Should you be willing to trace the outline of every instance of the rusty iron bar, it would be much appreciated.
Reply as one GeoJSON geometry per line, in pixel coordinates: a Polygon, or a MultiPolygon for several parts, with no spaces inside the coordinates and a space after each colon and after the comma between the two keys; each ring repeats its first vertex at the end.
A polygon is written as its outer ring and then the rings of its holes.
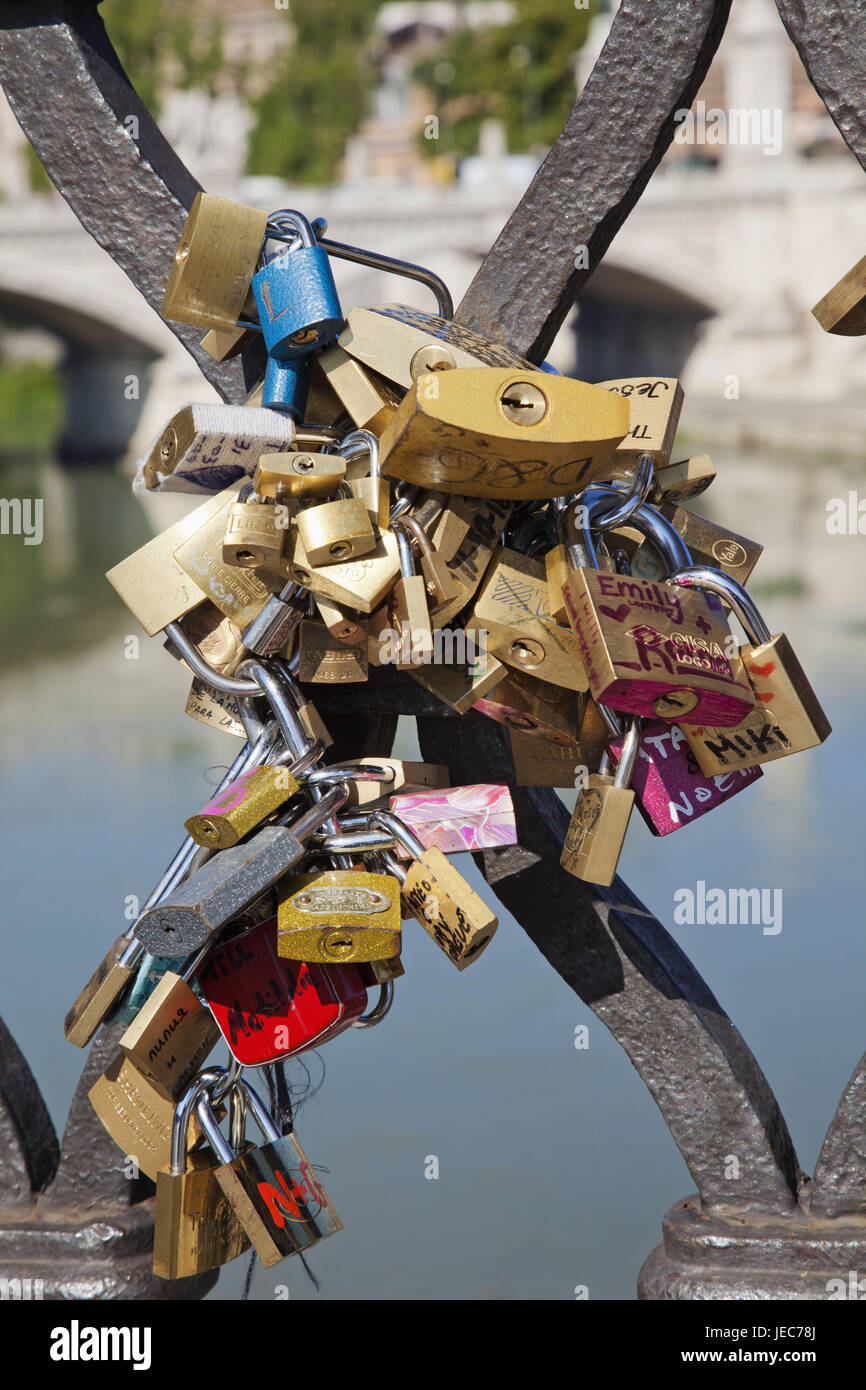
{"type": "MultiPolygon", "coordinates": [[[[751,1053],[683,951],[618,878],[609,891],[579,883],[557,868],[566,812],[552,791],[515,789],[521,845],[480,856],[485,878],[561,976],[582,996],[620,1041],[655,1097],[700,1191],[673,1208],[665,1220],[664,1245],[651,1255],[641,1275],[640,1296],[656,1298],[812,1297],[833,1249],[836,1269],[862,1252],[866,1153],[863,1101],[866,1059],[860,1063],[828,1132],[813,1184],[801,1175],[778,1103],[751,1053]],[[734,1146],[747,1157],[742,1181],[721,1181],[721,1157],[734,1146]]],[[[470,286],[455,318],[539,360],[672,139],[674,112],[691,104],[723,32],[730,0],[624,0],[591,78],[556,144],[470,286]],[[588,249],[589,270],[574,269],[577,247],[588,249]]],[[[98,19],[95,0],[35,0],[6,5],[1,19],[0,77],[14,111],[58,188],[89,231],[157,308],[185,213],[199,186],[173,153],[128,81],[98,19]],[[133,113],[139,121],[137,142],[123,122],[133,113]]],[[[109,1248],[98,1274],[60,1259],[51,1297],[139,1297],[147,1272],[134,1266],[152,1235],[152,1201],[117,1176],[117,1157],[83,1098],[116,1041],[108,1029],[94,1043],[70,1113],[59,1167],[55,1167],[56,1142],[30,1071],[8,1034],[0,1037],[0,1136],[12,1135],[12,1158],[0,1172],[0,1269],[38,1275],[38,1239],[49,1244],[98,1212],[129,1218],[127,1248],[109,1248]]],[[[838,1],[776,0],[817,89],[858,158],[863,155],[863,17],[856,18],[838,1]]],[[[366,724],[368,751],[390,749],[396,713],[416,714],[424,757],[447,761],[458,779],[512,781],[503,732],[475,714],[446,724],[429,696],[378,676],[373,681],[385,722],[366,724]]],[[[219,366],[200,351],[190,330],[171,325],[225,400],[240,401],[261,371],[260,354],[219,366]]],[[[330,694],[322,709],[357,740],[358,711],[352,696],[330,694]]],[[[330,756],[347,756],[339,741],[330,756]]]]}

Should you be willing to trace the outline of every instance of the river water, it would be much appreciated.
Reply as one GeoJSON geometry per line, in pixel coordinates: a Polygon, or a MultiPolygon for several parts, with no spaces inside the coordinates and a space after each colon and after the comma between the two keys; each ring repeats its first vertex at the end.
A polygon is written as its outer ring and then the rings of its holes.
{"type": "MultiPolygon", "coordinates": [[[[507,915],[482,963],[459,976],[418,927],[404,926],[404,977],[388,1022],[370,1033],[348,1032],[311,1058],[310,1072],[325,1084],[300,1110],[297,1131],[311,1159],[327,1169],[325,1184],[346,1229],[308,1257],[322,1288],[318,1295],[298,1260],[256,1273],[253,1298],[568,1300],[583,1288],[591,1299],[632,1299],[640,1265],[659,1239],[664,1210],[694,1186],[654,1103],[619,1046],[507,915]]],[[[6,917],[0,1011],[31,1064],[56,1123],[61,1128],[83,1057],[62,1039],[62,1015],[120,928],[127,896],[145,897],[181,838],[183,824],[240,746],[233,738],[184,717],[188,677],[156,640],[146,639],[102,575],[190,504],[186,499],[139,503],[124,477],[100,470],[63,471],[48,459],[5,465],[2,495],[44,499],[44,540],[28,547],[22,535],[0,535],[5,669],[0,681],[0,739],[6,778],[3,844],[6,917]]],[[[866,1044],[863,884],[864,536],[827,533],[827,501],[866,494],[862,472],[849,462],[742,454],[713,457],[721,476],[698,509],[765,543],[751,586],[773,632],[788,632],[835,728],[824,747],[773,765],[753,787],[680,833],[656,841],[635,814],[620,865],[624,878],[683,945],[752,1048],[782,1104],[804,1168],[811,1169],[841,1091],[866,1044]],[[675,924],[674,893],[698,884],[781,890],[781,927],[675,924]]],[[[246,1261],[228,1267],[211,1298],[237,1298],[246,1261]]],[[[399,750],[410,753],[414,734],[405,720],[399,750]]],[[[460,867],[479,884],[469,856],[460,867]]]]}

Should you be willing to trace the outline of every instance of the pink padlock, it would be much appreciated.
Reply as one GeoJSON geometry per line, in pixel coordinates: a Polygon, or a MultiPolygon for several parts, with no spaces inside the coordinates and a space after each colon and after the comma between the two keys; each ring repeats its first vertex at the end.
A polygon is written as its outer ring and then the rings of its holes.
{"type": "MultiPolygon", "coordinates": [[[[654,835],[664,836],[690,823],[738,793],[762,774],[758,766],[713,776],[702,772],[694,758],[681,728],[661,721],[644,721],[640,747],[630,785],[636,795],[636,806],[654,835]]],[[[611,743],[611,754],[614,762],[618,761],[623,739],[617,738],[611,743]]]]}
{"type": "MultiPolygon", "coordinates": [[[[425,848],[436,848],[445,853],[482,850],[517,843],[514,807],[508,787],[503,784],[474,784],[465,786],[391,796],[388,807],[414,832],[425,848]]],[[[406,853],[398,847],[398,853],[406,853]]]]}

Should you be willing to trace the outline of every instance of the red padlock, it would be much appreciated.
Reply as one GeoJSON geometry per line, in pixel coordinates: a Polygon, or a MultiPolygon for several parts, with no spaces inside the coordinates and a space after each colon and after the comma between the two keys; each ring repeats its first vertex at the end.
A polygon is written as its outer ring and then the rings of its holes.
{"type": "Polygon", "coordinates": [[[358,967],[301,962],[280,958],[277,949],[277,920],[275,916],[249,933],[209,953],[204,966],[197,976],[199,987],[233,1055],[245,1067],[265,1065],[323,1044],[350,1026],[364,1011],[367,1000],[365,977],[358,967]]]}

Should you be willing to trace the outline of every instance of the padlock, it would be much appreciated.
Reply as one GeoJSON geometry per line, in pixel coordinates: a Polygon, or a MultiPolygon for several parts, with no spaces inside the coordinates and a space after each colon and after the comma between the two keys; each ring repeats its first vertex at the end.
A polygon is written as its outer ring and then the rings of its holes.
{"type": "Polygon", "coordinates": [[[648,453],[656,465],[661,466],[669,463],[685,395],[678,380],[671,378],[656,379],[633,377],[609,380],[598,383],[599,388],[617,395],[627,403],[630,413],[630,423],[611,460],[610,477],[629,470],[636,462],[640,454],[648,453]]]}
{"type": "Polygon", "coordinates": [[[164,973],[159,983],[119,1040],[120,1049],[160,1095],[176,1102],[186,1089],[219,1039],[219,1031],[210,1013],[190,987],[190,980],[196,974],[206,948],[193,957],[180,974],[170,970],[164,973]]]}
{"type": "Polygon", "coordinates": [[[366,757],[315,769],[307,775],[307,782],[313,785],[329,785],[346,778],[347,807],[366,807],[397,792],[424,792],[450,787],[449,769],[443,765],[396,759],[386,756],[371,755],[366,757]]]}
{"type": "Polygon", "coordinates": [[[299,791],[300,783],[287,766],[268,765],[253,767],[227,786],[200,811],[185,822],[185,829],[196,843],[214,850],[232,847],[251,830],[260,824],[299,791]]]}
{"type": "Polygon", "coordinates": [[[859,336],[866,333],[866,257],[862,257],[812,309],[812,313],[822,328],[829,333],[845,336],[859,336]]]}
{"type": "Polygon", "coordinates": [[[405,792],[389,797],[389,808],[418,839],[425,848],[435,848],[445,853],[475,852],[518,843],[514,807],[508,787],[504,784],[469,784],[437,791],[405,792]]]}
{"type": "Polygon", "coordinates": [[[281,581],[268,565],[262,565],[256,570],[226,563],[223,557],[223,544],[230,511],[236,500],[240,484],[234,484],[212,500],[224,502],[221,510],[215,512],[174,550],[173,558],[190,579],[203,589],[210,600],[242,629],[246,628],[261,611],[270,598],[272,589],[281,587],[281,581]]]}
{"type": "MultiPolygon", "coordinates": [[[[214,604],[206,601],[177,622],[205,662],[221,675],[231,676],[247,654],[239,627],[218,610],[214,604]]],[[[183,656],[169,637],[163,645],[168,652],[179,660],[184,661],[183,656]]]]}
{"type": "Polygon", "coordinates": [[[346,352],[337,342],[321,351],[318,361],[328,381],[357,428],[368,430],[378,437],[393,414],[402,396],[386,380],[363,366],[346,352]]]}
{"type": "Polygon", "coordinates": [[[166,286],[161,310],[163,318],[219,331],[234,329],[243,311],[264,240],[268,217],[266,212],[200,191],[195,197],[186,219],[166,286]]]}
{"type": "Polygon", "coordinates": [[[396,536],[390,531],[382,532],[373,550],[358,558],[345,562],[336,562],[317,567],[310,561],[297,528],[293,528],[288,537],[284,568],[290,577],[314,594],[330,599],[369,614],[381,604],[400,573],[396,536]]]}
{"type": "Polygon", "coordinates": [[[278,594],[270,596],[259,612],[242,634],[241,640],[245,649],[258,656],[268,656],[284,648],[301,622],[305,608],[305,596],[301,586],[290,580],[278,594]]]}
{"type": "Polygon", "coordinates": [[[454,598],[438,607],[436,616],[439,627],[444,628],[472,599],[481,581],[512,511],[512,504],[498,499],[480,499],[468,529],[448,568],[461,589],[454,598]]]}
{"type": "Polygon", "coordinates": [[[581,769],[585,767],[589,770],[580,744],[575,742],[555,743],[510,729],[509,736],[516,786],[535,787],[573,788],[577,784],[581,769]]]}
{"type": "Polygon", "coordinates": [[[461,594],[461,586],[449,569],[443,558],[435,548],[417,519],[410,513],[405,513],[399,522],[411,535],[418,547],[421,573],[424,584],[430,616],[435,617],[438,611],[461,594]]]}
{"type": "Polygon", "coordinates": [[[708,455],[701,454],[680,462],[662,465],[655,469],[653,481],[648,499],[657,506],[667,502],[677,504],[701,494],[709,487],[716,477],[716,471],[708,455]]]}
{"type": "Polygon", "coordinates": [[[195,1110],[210,1147],[221,1161],[214,1174],[263,1264],[269,1268],[287,1257],[305,1250],[320,1240],[337,1232],[342,1226],[310,1163],[293,1134],[281,1136],[263,1103],[248,1082],[240,1079],[246,1109],[262,1132],[265,1144],[236,1156],[221,1132],[208,1102],[201,1098],[195,1110]]]}
{"type": "Polygon", "coordinates": [[[64,1035],[67,1041],[78,1047],[86,1046],[132,980],[143,952],[141,944],[124,935],[117,939],[80,993],[64,1019],[64,1035]]]}
{"type": "Polygon", "coordinates": [[[352,614],[346,606],[335,603],[319,595],[314,595],[315,606],[320,618],[329,632],[337,641],[351,645],[363,645],[366,651],[369,630],[367,621],[352,614]]]}
{"type": "MultiPolygon", "coordinates": [[[[683,723],[706,723],[710,718],[720,726],[738,723],[755,703],[739,656],[727,657],[732,639],[718,598],[666,581],[647,581],[616,573],[601,573],[592,566],[597,556],[587,529],[569,549],[569,563],[575,566],[563,589],[571,623],[578,637],[593,699],[618,710],[683,723]]],[[[682,564],[681,556],[689,554],[679,534],[657,511],[640,505],[631,519],[666,550],[672,567],[682,564]]],[[[607,499],[622,500],[615,489],[585,489],[578,504],[589,520],[604,513],[607,499]]]]}
{"type": "MultiPolygon", "coordinates": [[[[394,523],[401,573],[386,601],[385,612],[388,624],[393,631],[409,636],[409,648],[405,661],[397,660],[397,670],[431,662],[433,655],[433,635],[428,607],[425,582],[422,576],[416,573],[411,541],[411,532],[399,521],[394,523]]],[[[371,630],[377,625],[372,621],[371,630]]]]}
{"type": "Polygon", "coordinates": [[[310,379],[310,364],[308,358],[302,357],[282,362],[269,354],[262,387],[261,406],[296,422],[302,422],[306,416],[310,379]]]}
{"type": "Polygon", "coordinates": [[[579,722],[582,711],[582,698],[579,693],[551,685],[521,673],[511,671],[495,687],[475,703],[473,707],[488,717],[519,733],[556,743],[564,744],[577,741],[579,736],[579,722]]]}
{"type": "Polygon", "coordinates": [[[690,724],[683,728],[701,771],[713,775],[749,768],[822,744],[833,730],[785,634],[772,635],[749,597],[734,580],[705,566],[678,571],[674,577],[677,583],[701,585],[726,599],[751,641],[738,649],[755,697],[755,706],[738,725],[718,727],[690,724]]]}
{"type": "Polygon", "coordinates": [[[410,856],[411,862],[406,869],[392,853],[384,851],[381,857],[387,868],[401,882],[403,903],[460,972],[472,964],[486,950],[496,931],[499,922],[487,905],[437,848],[425,849],[416,836],[391,812],[375,811],[370,814],[370,825],[389,831],[410,856]]]}
{"type": "MultiPolygon", "coordinates": [[[[683,507],[670,503],[664,503],[659,510],[682,536],[695,564],[709,565],[719,569],[745,584],[762,553],[763,546],[683,507]]],[[[630,557],[632,574],[639,578],[656,579],[665,578],[665,562],[655,549],[644,542],[639,544],[630,557]]],[[[627,554],[630,547],[626,544],[627,554]]]]}
{"type": "Polygon", "coordinates": [[[191,1083],[174,1112],[169,1165],[156,1174],[156,1195],[153,1270],[158,1277],[169,1279],[185,1278],[224,1265],[249,1249],[250,1242],[227,1197],[213,1175],[219,1160],[212,1151],[205,1149],[190,1154],[188,1148],[190,1123],[200,1098],[215,1083],[218,1073],[211,1071],[191,1083]]]}
{"type": "Polygon", "coordinates": [[[615,775],[592,773],[578,793],[559,863],[568,872],[584,881],[606,886],[612,882],[625,837],[635,797],[630,783],[640,743],[641,720],[633,717],[626,732],[615,775]]]}
{"type": "Polygon", "coordinates": [[[206,600],[208,595],[203,586],[195,581],[175,558],[175,551],[186,541],[207,525],[223,529],[228,508],[235,499],[239,484],[234,484],[223,492],[206,500],[180,520],[152,539],[107,572],[106,578],[150,637],[206,600]]]}
{"type": "Polygon", "coordinates": [[[579,381],[540,372],[485,367],[422,375],[414,382],[383,433],[380,442],[383,473],[423,486],[468,495],[514,499],[555,496],[572,490],[607,472],[615,449],[628,430],[628,405],[616,395],[579,381]]]}
{"type": "Polygon", "coordinates": [[[249,498],[235,502],[229,509],[222,546],[222,558],[226,565],[247,569],[267,569],[274,572],[279,568],[288,525],[287,509],[268,501],[254,500],[254,492],[249,498]]]}
{"type": "MultiPolygon", "coordinates": [[[[318,245],[314,231],[308,220],[299,213],[286,210],[280,213],[281,221],[295,233],[297,244],[270,260],[252,277],[251,285],[268,355],[282,361],[309,354],[315,348],[336,337],[343,323],[339,300],[327,251],[318,245]]],[[[269,236],[275,235],[269,226],[269,236]]],[[[280,232],[277,238],[286,239],[280,232]]]]}
{"type": "Polygon", "coordinates": [[[154,955],[175,955],[192,952],[215,936],[262,896],[273,883],[299,863],[305,853],[304,840],[346,800],[342,789],[334,788],[317,804],[287,826],[278,824],[260,829],[245,842],[218,853],[201,869],[140,917],[135,926],[135,936],[154,955]]]}
{"type": "MultiPolygon", "coordinates": [[[[158,1170],[170,1166],[171,1142],[175,1103],[161,1094],[122,1052],[118,1052],[87,1094],[96,1115],[123,1155],[133,1160],[140,1171],[155,1182],[158,1170]]],[[[202,1138],[198,1123],[192,1122],[192,1142],[197,1145],[202,1138]]]]}
{"type": "Polygon", "coordinates": [[[297,962],[282,958],[277,950],[277,920],[274,916],[254,930],[210,952],[198,975],[198,984],[233,1057],[244,1067],[267,1065],[330,1041],[363,1014],[367,1000],[366,984],[357,967],[350,965],[297,962]]]}
{"type": "Polygon", "coordinates": [[[345,460],[338,454],[291,452],[262,455],[257,464],[252,485],[258,497],[280,503],[303,497],[329,497],[345,478],[346,468],[345,460]]]}
{"type": "Polygon", "coordinates": [[[400,886],[391,876],[350,869],[327,869],[316,872],[294,875],[280,883],[277,948],[281,957],[325,964],[350,964],[399,956],[401,949],[400,886]]]}
{"type": "Polygon", "coordinates": [[[386,304],[371,307],[350,309],[338,345],[353,358],[371,368],[389,381],[408,389],[421,374],[477,366],[536,368],[504,345],[491,343],[480,334],[450,320],[399,304],[386,304]]]}
{"type": "Polygon", "coordinates": [[[299,664],[298,677],[301,682],[336,684],[362,682],[368,680],[368,661],[366,647],[356,644],[349,644],[334,637],[322,623],[317,621],[302,621],[299,630],[299,664]]]}
{"type": "Polygon", "coordinates": [[[539,679],[577,691],[586,691],[588,684],[578,639],[569,627],[559,627],[550,616],[549,591],[544,564],[507,547],[498,547],[476,599],[468,625],[486,631],[489,649],[498,659],[539,679]]]}
{"type": "MultiPolygon", "coordinates": [[[[714,776],[702,772],[691,751],[687,733],[678,726],[647,720],[643,724],[639,751],[630,783],[635,793],[637,809],[654,835],[665,836],[691,823],[743,790],[761,775],[760,768],[740,769],[714,776]]],[[[622,740],[620,736],[611,743],[611,753],[616,761],[621,751],[622,740]]]]}
{"type": "Polygon", "coordinates": [[[353,496],[363,501],[367,509],[376,537],[389,526],[391,502],[389,481],[381,476],[379,441],[369,430],[358,429],[345,435],[340,444],[340,453],[347,464],[347,480],[353,496]],[[366,461],[366,472],[358,472],[359,466],[363,467],[362,461],[366,461]]]}
{"type": "Polygon", "coordinates": [[[343,564],[362,557],[376,549],[377,539],[364,501],[351,495],[348,484],[342,482],[337,489],[344,494],[336,501],[320,502],[304,507],[297,512],[295,519],[298,537],[304,551],[307,564],[314,567],[343,564]]]}
{"type": "Polygon", "coordinates": [[[184,707],[184,713],[204,725],[243,739],[247,735],[240,719],[236,699],[229,695],[214,689],[198,677],[194,677],[184,707]]]}
{"type": "Polygon", "coordinates": [[[461,546],[473,520],[481,505],[480,499],[450,494],[432,492],[429,496],[441,502],[441,510],[433,523],[431,530],[432,543],[444,562],[450,565],[461,546]]]}
{"type": "MultiPolygon", "coordinates": [[[[436,664],[412,667],[409,672],[412,678],[445,704],[460,714],[465,714],[504,680],[508,673],[507,668],[495,658],[485,652],[465,665],[455,666],[436,664]]],[[[449,635],[447,630],[439,635],[444,639],[449,635]]]]}
{"type": "MultiPolygon", "coordinates": [[[[201,340],[200,347],[218,362],[230,360],[246,351],[259,337],[260,330],[238,325],[235,329],[209,330],[201,340]]],[[[245,301],[242,312],[244,318],[251,317],[255,312],[255,304],[250,292],[245,301]]]]}
{"type": "Polygon", "coordinates": [[[139,465],[133,487],[134,491],[181,491],[206,495],[253,474],[259,456],[293,448],[296,432],[292,421],[269,410],[217,403],[186,405],[173,415],[139,465]]]}
{"type": "Polygon", "coordinates": [[[548,609],[550,620],[554,623],[561,625],[568,625],[568,611],[562,593],[563,587],[570,572],[566,551],[566,546],[561,542],[547,550],[544,556],[544,565],[548,594],[548,609]]]}

